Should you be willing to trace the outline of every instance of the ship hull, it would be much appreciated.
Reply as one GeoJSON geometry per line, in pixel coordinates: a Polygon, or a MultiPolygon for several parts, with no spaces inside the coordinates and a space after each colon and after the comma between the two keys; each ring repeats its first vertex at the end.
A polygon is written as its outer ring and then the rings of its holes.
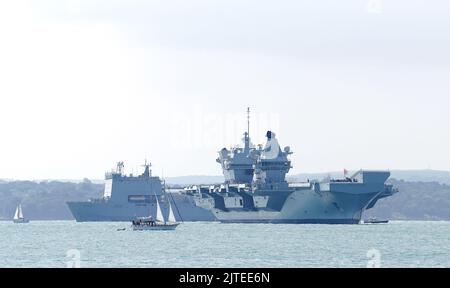
{"type": "Polygon", "coordinates": [[[18,224],[25,224],[29,223],[29,220],[21,219],[15,219],[14,218],[13,223],[18,224]]]}
{"type": "MultiPolygon", "coordinates": [[[[267,190],[261,189],[250,192],[222,193],[200,193],[188,194],[180,192],[171,192],[159,199],[164,217],[168,217],[168,207],[169,199],[173,204],[175,217],[178,222],[187,221],[219,221],[225,223],[270,223],[315,224],[359,224],[364,210],[371,208],[377,200],[391,195],[395,192],[390,185],[384,185],[390,174],[390,172],[360,172],[358,181],[335,181],[320,183],[316,182],[301,188],[290,187],[285,190],[267,190]],[[246,207],[245,202],[256,197],[269,199],[264,207],[246,207]],[[229,201],[225,201],[228,196],[229,201]],[[233,194],[230,198],[229,194],[233,194]]],[[[137,217],[146,217],[156,215],[156,203],[148,203],[116,202],[109,199],[89,202],[69,202],[68,205],[75,219],[80,222],[95,221],[131,221],[137,217]]]]}
{"type": "Polygon", "coordinates": [[[160,231],[175,230],[179,224],[177,223],[173,224],[161,224],[153,226],[135,225],[132,227],[134,231],[160,231]]]}
{"type": "MultiPolygon", "coordinates": [[[[249,223],[294,224],[358,224],[359,219],[349,218],[326,218],[326,215],[311,215],[311,218],[283,218],[280,212],[272,212],[260,211],[263,213],[258,213],[247,211],[241,211],[237,212],[231,211],[221,216],[219,211],[214,217],[214,212],[198,207],[191,207],[184,206],[176,212],[174,212],[177,221],[193,222],[212,221],[218,221],[224,223],[249,223]]],[[[77,222],[127,222],[131,221],[137,217],[145,217],[151,215],[156,215],[156,209],[150,205],[146,207],[138,207],[132,206],[120,209],[111,204],[106,204],[83,202],[72,202],[67,204],[77,222]]],[[[162,210],[168,209],[162,205],[162,210]]]]}
{"type": "MultiPolygon", "coordinates": [[[[137,217],[146,217],[156,215],[156,203],[135,204],[133,203],[116,203],[112,201],[94,201],[92,202],[68,202],[67,204],[72,214],[77,222],[126,222],[131,221],[137,217]]],[[[173,208],[175,217],[177,221],[186,221],[190,222],[201,221],[214,221],[216,220],[211,211],[196,206],[192,199],[187,196],[175,193],[172,193],[171,199],[175,204],[173,208]]],[[[168,203],[161,201],[160,205],[164,216],[166,219],[168,216],[168,203]]]]}
{"type": "MultiPolygon", "coordinates": [[[[358,224],[361,219],[361,215],[365,205],[371,198],[375,197],[378,193],[368,193],[363,196],[364,200],[359,202],[360,204],[349,205],[347,198],[355,198],[355,195],[338,195],[341,199],[336,201],[337,196],[329,196],[320,195],[310,190],[293,192],[287,199],[281,211],[264,210],[254,211],[243,210],[245,209],[223,211],[216,209],[207,209],[196,206],[191,196],[173,193],[172,198],[175,204],[174,209],[175,218],[179,221],[195,222],[196,221],[219,221],[223,223],[261,223],[284,224],[358,224]],[[346,205],[336,203],[347,203],[346,205]],[[329,198],[333,198],[331,202],[329,198]]],[[[117,205],[111,202],[69,202],[68,205],[73,215],[78,222],[105,221],[131,221],[137,217],[144,217],[152,215],[156,215],[156,205],[152,204],[129,205],[117,205]]],[[[167,203],[160,203],[164,216],[167,217],[168,206],[167,203]]]]}
{"type": "Polygon", "coordinates": [[[280,211],[269,211],[265,210],[257,211],[231,210],[225,211],[215,210],[215,214],[218,220],[223,223],[255,223],[308,224],[358,224],[360,220],[365,207],[371,200],[379,194],[379,192],[365,193],[358,195],[336,192],[316,193],[310,190],[297,191],[290,194],[280,211]]]}
{"type": "Polygon", "coordinates": [[[261,219],[253,220],[240,219],[236,220],[221,220],[220,223],[237,224],[346,224],[344,225],[353,224],[359,224],[359,221],[352,219],[261,219]]]}

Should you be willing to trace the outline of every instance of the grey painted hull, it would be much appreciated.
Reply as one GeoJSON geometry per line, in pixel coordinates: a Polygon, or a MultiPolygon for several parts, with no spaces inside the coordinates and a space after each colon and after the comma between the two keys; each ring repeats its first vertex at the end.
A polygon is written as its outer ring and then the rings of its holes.
{"type": "MultiPolygon", "coordinates": [[[[173,209],[177,221],[219,221],[225,223],[275,223],[298,224],[359,224],[364,209],[373,198],[379,195],[380,191],[361,193],[357,196],[353,193],[339,192],[325,192],[317,193],[309,189],[292,192],[289,196],[280,211],[265,209],[254,211],[239,209],[223,211],[219,209],[208,209],[197,206],[192,196],[175,193],[171,193],[171,198],[175,204],[173,209]]],[[[69,202],[68,205],[73,215],[78,222],[97,221],[130,221],[138,217],[156,215],[156,203],[138,204],[127,203],[123,204],[117,204],[111,201],[99,201],[97,202],[69,202]]],[[[168,202],[160,202],[164,217],[168,217],[168,202]]]]}
{"type": "Polygon", "coordinates": [[[109,184],[105,183],[105,195],[111,196],[96,200],[83,202],[69,202],[68,205],[75,219],[80,222],[95,221],[131,221],[139,217],[156,216],[156,196],[159,201],[163,215],[167,220],[170,200],[177,221],[218,221],[226,223],[313,223],[336,224],[356,224],[360,222],[364,210],[369,209],[374,206],[379,199],[393,195],[396,191],[392,186],[384,184],[391,174],[386,171],[360,171],[352,178],[347,179],[295,184],[279,183],[240,188],[232,185],[225,188],[211,190],[206,187],[191,190],[187,189],[175,191],[163,191],[159,178],[150,176],[128,177],[116,174],[109,184]]]}
{"type": "Polygon", "coordinates": [[[289,187],[289,190],[254,190],[252,196],[267,196],[271,199],[265,207],[261,209],[250,209],[221,207],[210,208],[217,220],[226,223],[301,223],[324,224],[359,224],[364,211],[373,207],[378,200],[382,198],[390,196],[397,192],[389,185],[384,185],[389,176],[389,172],[364,171],[360,173],[360,177],[359,181],[350,181],[315,183],[310,185],[310,187],[289,187]]]}
{"type": "Polygon", "coordinates": [[[328,192],[319,194],[309,190],[299,191],[291,193],[280,211],[271,211],[267,210],[255,211],[246,211],[241,209],[225,211],[215,209],[214,213],[219,221],[225,223],[275,223],[298,224],[358,224],[361,219],[362,213],[370,200],[377,196],[380,192],[366,193],[359,195],[355,195],[346,193],[328,192]]]}
{"type": "Polygon", "coordinates": [[[179,224],[177,223],[175,224],[158,225],[152,226],[145,226],[133,225],[133,227],[132,227],[134,231],[160,231],[175,230],[178,226],[179,224]]]}
{"type": "MultiPolygon", "coordinates": [[[[68,206],[77,222],[83,222],[117,221],[124,222],[131,221],[138,217],[147,217],[151,215],[156,215],[156,203],[141,203],[137,204],[131,203],[116,203],[112,201],[95,201],[91,202],[67,202],[68,206]]],[[[179,221],[214,221],[216,220],[211,211],[195,206],[194,202],[187,196],[177,194],[173,194],[173,200],[175,204],[173,208],[176,220],[179,221]]],[[[167,220],[168,214],[168,202],[162,202],[160,203],[163,215],[167,220]]]]}

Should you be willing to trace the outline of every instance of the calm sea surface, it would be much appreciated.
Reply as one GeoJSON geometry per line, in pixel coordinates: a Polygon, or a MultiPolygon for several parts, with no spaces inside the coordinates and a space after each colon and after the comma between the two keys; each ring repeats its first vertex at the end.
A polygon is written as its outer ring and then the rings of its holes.
{"type": "Polygon", "coordinates": [[[416,222],[402,221],[373,225],[294,225],[248,224],[192,223],[183,223],[174,231],[131,231],[128,223],[77,223],[73,221],[35,221],[28,224],[14,224],[10,222],[0,222],[0,267],[65,267],[79,264],[82,267],[365,267],[370,266],[393,267],[450,267],[450,222],[416,222]],[[124,231],[116,231],[121,228],[128,228],[124,231]]]}

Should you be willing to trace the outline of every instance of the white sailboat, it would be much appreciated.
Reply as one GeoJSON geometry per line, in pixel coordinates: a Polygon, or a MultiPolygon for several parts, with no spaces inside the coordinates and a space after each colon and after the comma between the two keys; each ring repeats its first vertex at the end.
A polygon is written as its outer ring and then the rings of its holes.
{"type": "Polygon", "coordinates": [[[179,224],[176,220],[174,215],[170,201],[169,202],[169,215],[167,221],[165,220],[161,210],[157,196],[155,195],[157,207],[156,208],[156,218],[154,221],[152,217],[153,216],[147,217],[138,218],[132,222],[133,230],[175,230],[179,224]]]}
{"type": "Polygon", "coordinates": [[[174,215],[170,201],[169,202],[169,210],[168,223],[177,223],[176,219],[174,215]]]}
{"type": "Polygon", "coordinates": [[[25,220],[22,209],[21,204],[19,204],[16,209],[16,211],[13,220],[14,223],[27,223],[30,221],[26,219],[25,220]]]}

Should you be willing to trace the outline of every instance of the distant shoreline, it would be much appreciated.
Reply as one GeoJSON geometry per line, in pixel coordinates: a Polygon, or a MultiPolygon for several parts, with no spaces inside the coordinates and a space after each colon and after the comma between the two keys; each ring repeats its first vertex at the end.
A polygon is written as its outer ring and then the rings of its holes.
{"type": "MultiPolygon", "coordinates": [[[[413,169],[409,170],[390,170],[391,174],[390,179],[402,180],[412,182],[436,182],[450,185],[450,171],[426,169],[413,169]]],[[[222,183],[224,179],[222,175],[188,175],[184,176],[162,177],[168,185],[198,185],[202,184],[207,185],[219,183],[222,183]]],[[[323,179],[329,176],[335,178],[343,177],[343,171],[330,171],[328,172],[308,172],[289,174],[287,176],[288,181],[303,181],[316,179],[317,180],[323,179]]],[[[0,183],[6,183],[28,181],[37,183],[46,182],[76,183],[79,184],[87,181],[94,184],[104,184],[104,180],[98,179],[90,179],[86,178],[74,179],[36,179],[32,180],[0,178],[0,183]]],[[[354,171],[350,169],[349,173],[353,173],[354,171]]]]}
{"type": "MultiPolygon", "coordinates": [[[[259,225],[263,224],[272,225],[313,225],[328,226],[326,225],[333,226],[343,226],[366,225],[388,225],[397,222],[430,222],[428,223],[437,222],[450,222],[450,220],[415,220],[410,219],[406,220],[389,220],[389,223],[379,223],[372,224],[368,223],[354,224],[284,224],[262,223],[251,223],[253,224],[245,223],[237,223],[235,224],[248,225],[259,225]]],[[[43,222],[65,222],[86,223],[129,223],[125,221],[99,221],[77,222],[75,219],[71,220],[67,219],[37,220],[29,219],[30,223],[43,222]]],[[[13,222],[13,219],[0,219],[0,222],[13,222]]],[[[210,222],[184,222],[187,223],[212,223],[223,224],[219,222],[210,222]]]]}

